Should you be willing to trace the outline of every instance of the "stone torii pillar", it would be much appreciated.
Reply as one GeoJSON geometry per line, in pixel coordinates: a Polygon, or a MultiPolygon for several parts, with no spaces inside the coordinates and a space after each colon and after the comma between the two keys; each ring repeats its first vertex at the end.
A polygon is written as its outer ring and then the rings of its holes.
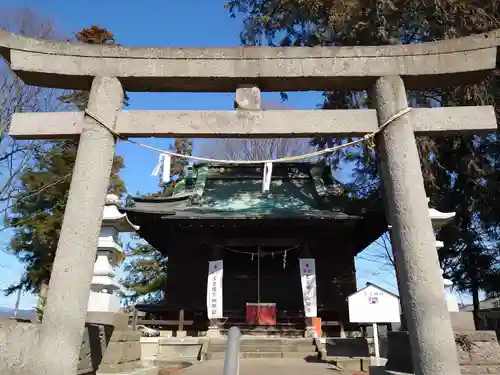
{"type": "MultiPolygon", "coordinates": [[[[44,311],[43,323],[40,330],[38,349],[34,371],[37,375],[76,374],[85,323],[91,283],[101,227],[101,222],[115,150],[115,140],[112,134],[89,118],[85,118],[82,127],[82,131],[57,250],[50,279],[48,296],[44,311]]],[[[88,108],[110,123],[115,124],[117,111],[122,107],[124,93],[121,85],[117,78],[96,77],[93,81],[89,101],[88,108]]]]}
{"type": "MultiPolygon", "coordinates": [[[[382,175],[389,215],[388,219],[392,229],[392,239],[395,252],[395,259],[398,270],[400,292],[404,307],[411,345],[415,374],[456,375],[460,373],[451,321],[444,298],[444,292],[435,244],[435,238],[428,210],[427,201],[417,148],[410,115],[406,114],[397,119],[380,134],[379,154],[383,171],[382,175]]],[[[408,107],[404,81],[397,75],[378,78],[374,87],[374,96],[379,124],[383,124],[393,116],[408,107]]]]}

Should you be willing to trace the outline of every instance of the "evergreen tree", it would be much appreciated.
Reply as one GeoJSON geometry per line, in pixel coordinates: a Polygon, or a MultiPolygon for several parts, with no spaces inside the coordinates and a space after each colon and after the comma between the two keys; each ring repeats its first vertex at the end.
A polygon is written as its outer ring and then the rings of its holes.
{"type": "MultiPolygon", "coordinates": [[[[163,299],[167,281],[167,267],[168,259],[158,250],[141,239],[137,236],[133,236],[128,245],[128,258],[125,264],[124,270],[126,274],[122,281],[123,286],[128,290],[124,297],[130,304],[139,301],[150,303],[159,302],[163,299]]],[[[171,173],[170,181],[163,186],[159,192],[150,194],[142,195],[146,197],[166,197],[172,195],[176,184],[183,180],[185,173],[185,168],[188,163],[187,159],[172,156],[170,165],[171,173]]],[[[191,140],[187,138],[177,138],[169,148],[173,152],[184,155],[192,155],[193,145],[191,140]]],[[[129,206],[134,203],[129,196],[126,201],[129,206]]]]}
{"type": "Polygon", "coordinates": [[[134,303],[139,300],[145,303],[151,303],[160,302],[164,297],[167,279],[167,268],[168,258],[156,249],[141,239],[135,234],[128,245],[127,252],[128,258],[124,266],[125,276],[121,281],[124,287],[127,291],[124,295],[124,299],[129,303],[134,303]]]}
{"type": "MultiPolygon", "coordinates": [[[[160,197],[171,196],[174,191],[175,185],[184,179],[185,173],[185,168],[189,163],[188,159],[172,156],[170,163],[170,180],[166,183],[161,186],[162,190],[158,191],[157,193],[149,194],[148,197],[160,197]]],[[[175,153],[183,155],[192,155],[193,149],[193,144],[191,140],[187,138],[175,138],[173,145],[170,145],[169,150],[175,153]]]]}
{"type": "MultiPolygon", "coordinates": [[[[500,28],[500,0],[485,0],[470,2],[419,0],[384,0],[375,2],[366,0],[344,1],[306,0],[230,0],[226,6],[234,18],[238,12],[244,15],[244,26],[241,36],[242,43],[247,45],[340,46],[375,45],[416,43],[467,36],[500,28]]],[[[440,233],[446,247],[441,256],[447,276],[455,282],[459,289],[472,293],[476,318],[479,307],[479,289],[494,295],[500,290],[498,265],[500,222],[498,189],[500,178],[500,150],[498,132],[483,136],[458,135],[438,138],[418,137],[417,141],[427,192],[434,206],[443,211],[456,211],[457,215],[454,225],[444,228],[440,233]]],[[[408,96],[411,106],[416,107],[495,104],[498,119],[500,114],[499,76],[497,67],[497,74],[475,85],[437,90],[409,91],[408,96]]],[[[378,197],[380,183],[374,153],[361,146],[344,150],[328,159],[335,169],[346,163],[354,166],[353,182],[359,198],[378,197]]],[[[334,109],[362,108],[371,105],[370,92],[353,92],[345,89],[325,92],[323,108],[334,109]]],[[[345,139],[320,138],[313,141],[320,149],[349,141],[345,139]]]]}
{"type": "MultiPolygon", "coordinates": [[[[78,147],[78,141],[69,141],[48,142],[34,155],[32,164],[22,172],[19,178],[19,185],[15,203],[8,214],[7,223],[14,231],[9,250],[24,264],[25,270],[21,280],[5,290],[7,295],[11,294],[20,289],[39,294],[41,306],[45,299],[60,232],[78,147]]],[[[121,196],[125,191],[124,183],[119,176],[119,171],[124,167],[123,158],[116,156],[113,164],[108,191],[121,196]]],[[[107,41],[112,34],[97,26],[93,25],[91,29],[84,29],[77,35],[77,39],[86,43],[92,43],[96,41],[107,41]],[[88,36],[94,35],[93,39],[88,36]]],[[[88,101],[88,92],[80,91],[75,91],[61,98],[61,100],[78,108],[85,107],[88,101]]]]}

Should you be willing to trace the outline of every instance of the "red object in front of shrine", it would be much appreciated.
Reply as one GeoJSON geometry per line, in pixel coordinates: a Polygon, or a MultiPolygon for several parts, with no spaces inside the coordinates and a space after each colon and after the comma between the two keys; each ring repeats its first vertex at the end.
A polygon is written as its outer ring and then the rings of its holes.
{"type": "Polygon", "coordinates": [[[276,304],[272,303],[246,303],[246,324],[251,325],[276,325],[276,304]]]}

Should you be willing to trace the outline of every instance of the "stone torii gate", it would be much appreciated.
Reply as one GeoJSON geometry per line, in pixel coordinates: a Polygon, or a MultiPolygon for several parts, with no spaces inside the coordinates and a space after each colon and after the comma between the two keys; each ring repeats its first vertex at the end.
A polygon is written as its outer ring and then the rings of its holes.
{"type": "MultiPolygon", "coordinates": [[[[439,87],[476,82],[495,68],[500,40],[500,31],[458,39],[418,45],[366,47],[297,47],[281,48],[259,47],[211,48],[137,48],[118,46],[77,45],[31,39],[0,31],[0,52],[17,75],[27,84],[57,88],[90,90],[88,110],[124,137],[297,137],[350,135],[356,137],[371,133],[393,116],[407,108],[406,89],[439,87]],[[374,110],[280,110],[260,111],[260,91],[284,91],[327,90],[336,88],[373,90],[375,105],[374,110]],[[122,111],[123,91],[236,92],[236,111],[122,111]]],[[[389,221],[392,228],[402,298],[410,335],[415,372],[420,375],[460,375],[453,333],[444,297],[443,286],[414,135],[463,131],[478,132],[496,130],[495,114],[492,106],[416,109],[397,118],[376,137],[389,221]]],[[[79,147],[66,210],[53,269],[43,323],[41,327],[35,374],[66,375],[75,373],[81,343],[103,209],[116,140],[110,131],[82,112],[68,113],[24,113],[13,116],[11,136],[17,139],[80,139],[79,147]]]]}

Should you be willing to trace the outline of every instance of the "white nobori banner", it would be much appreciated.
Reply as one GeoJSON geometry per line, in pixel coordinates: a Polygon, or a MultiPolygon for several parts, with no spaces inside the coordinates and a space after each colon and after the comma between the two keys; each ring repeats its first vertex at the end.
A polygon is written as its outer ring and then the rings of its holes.
{"type": "Polygon", "coordinates": [[[222,259],[217,261],[210,261],[209,264],[208,276],[207,289],[207,313],[209,319],[218,319],[223,317],[223,263],[222,259]]]}
{"type": "Polygon", "coordinates": [[[305,314],[306,317],[317,317],[317,308],[316,285],[316,279],[315,260],[308,258],[306,259],[300,259],[299,261],[301,277],[301,282],[303,294],[303,298],[305,314]]]}

